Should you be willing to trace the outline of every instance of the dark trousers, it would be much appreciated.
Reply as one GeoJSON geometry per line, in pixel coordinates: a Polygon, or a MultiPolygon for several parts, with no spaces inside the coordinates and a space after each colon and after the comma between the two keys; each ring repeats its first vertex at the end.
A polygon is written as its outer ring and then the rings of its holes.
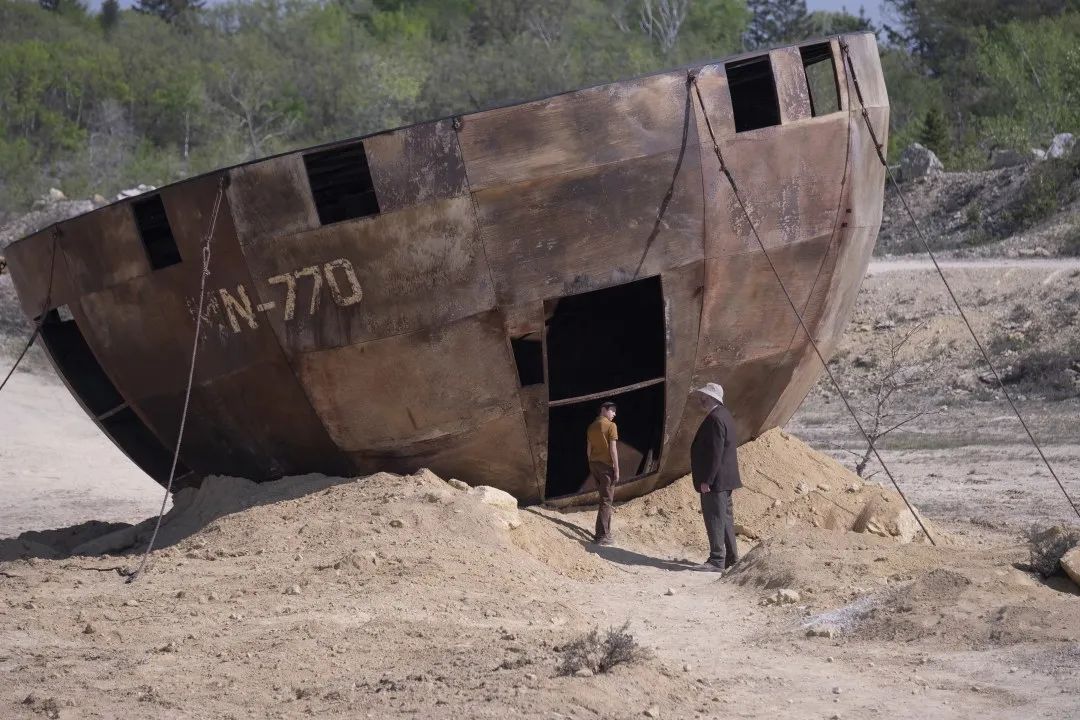
{"type": "Polygon", "coordinates": [[[732,492],[715,490],[701,495],[701,507],[710,547],[708,563],[726,568],[736,563],[738,559],[738,553],[733,515],[732,492]]]}
{"type": "Polygon", "coordinates": [[[595,539],[599,540],[611,537],[611,520],[615,486],[614,473],[614,468],[604,463],[596,462],[590,462],[590,468],[597,483],[599,495],[599,505],[595,529],[595,539]]]}

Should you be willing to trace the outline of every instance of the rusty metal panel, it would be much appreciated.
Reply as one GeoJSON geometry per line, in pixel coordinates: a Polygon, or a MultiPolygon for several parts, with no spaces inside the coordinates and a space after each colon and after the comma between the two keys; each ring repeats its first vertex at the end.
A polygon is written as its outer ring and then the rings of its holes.
{"type": "Polygon", "coordinates": [[[696,91],[694,95],[694,109],[696,125],[699,129],[698,134],[703,154],[713,155],[712,143],[705,120],[719,142],[736,134],[733,110],[727,81],[726,70],[723,62],[703,67],[696,76],[696,91]]]}
{"type": "MultiPolygon", "coordinates": [[[[500,304],[515,304],[578,293],[630,281],[642,259],[661,204],[671,182],[679,153],[678,149],[667,153],[509,187],[491,188],[475,194],[484,241],[500,304]]],[[[642,264],[640,278],[702,259],[701,174],[695,138],[690,137],[672,199],[658,233],[642,264]]]]}
{"type": "Polygon", "coordinates": [[[424,441],[408,442],[378,451],[354,452],[349,455],[356,474],[367,474],[379,471],[411,473],[425,466],[444,478],[457,478],[474,485],[487,484],[509,492],[524,503],[534,503],[543,500],[529,457],[528,443],[520,415],[513,414],[495,418],[475,428],[456,434],[424,441]]]}
{"type": "Polygon", "coordinates": [[[679,146],[687,97],[685,72],[676,71],[617,84],[591,88],[519,105],[486,111],[463,117],[459,137],[471,188],[477,190],[544,178],[629,159],[661,154],[679,146]]]}
{"type": "Polygon", "coordinates": [[[413,206],[461,196],[468,193],[468,184],[452,120],[443,120],[437,122],[420,124],[370,137],[363,141],[373,183],[378,199],[381,212],[386,213],[413,206]]]}
{"type": "MultiPolygon", "coordinates": [[[[885,172],[876,151],[873,139],[860,112],[853,110],[851,131],[850,188],[845,209],[851,209],[849,225],[859,227],[872,227],[876,229],[881,225],[885,172]]],[[[878,139],[886,149],[888,144],[889,108],[867,108],[878,139]]]]}
{"type": "MultiPolygon", "coordinates": [[[[721,149],[745,203],[747,212],[766,247],[776,247],[831,233],[836,223],[847,162],[847,135],[849,118],[847,114],[835,113],[786,126],[776,126],[733,136],[721,144],[721,149]]],[[[710,145],[703,153],[703,174],[705,186],[706,236],[706,256],[711,258],[760,248],[752,233],[751,227],[719,165],[710,145]]]]}
{"type": "MultiPolygon", "coordinates": [[[[888,107],[888,97],[874,33],[869,32],[843,36],[843,41],[847,43],[864,101],[868,107],[888,107]]],[[[854,92],[854,87],[850,85],[850,108],[858,111],[858,101],[854,92]]]]}
{"type": "Polygon", "coordinates": [[[302,155],[295,153],[242,166],[229,170],[230,184],[228,195],[241,246],[268,241],[279,236],[294,234],[319,227],[320,221],[312,198],[302,155]]]}
{"type": "Polygon", "coordinates": [[[96,212],[83,215],[62,223],[62,234],[60,245],[66,255],[75,292],[80,295],[96,291],[150,273],[150,265],[129,203],[109,205],[96,212]]]}
{"type": "Polygon", "coordinates": [[[5,251],[5,258],[9,265],[9,271],[24,314],[32,321],[41,315],[43,311],[73,302],[78,296],[75,290],[65,255],[62,250],[59,240],[55,238],[54,231],[50,228],[10,244],[5,251]],[[45,307],[47,297],[49,308],[45,307]]]}
{"type": "Polygon", "coordinates": [[[461,433],[508,414],[520,415],[516,374],[505,337],[501,313],[489,312],[440,327],[349,346],[300,354],[296,361],[301,380],[314,406],[337,445],[348,451],[375,451],[461,433]]]}
{"type": "Polygon", "coordinates": [[[832,54],[835,71],[839,95],[840,109],[845,111],[852,109],[852,101],[854,90],[849,86],[848,77],[848,71],[840,45],[840,41],[834,38],[829,41],[832,54]]]}
{"type": "Polygon", "coordinates": [[[812,118],[812,110],[807,82],[799,47],[787,47],[773,50],[769,54],[773,70],[780,110],[781,122],[785,124],[812,118]]]}
{"type": "Polygon", "coordinates": [[[290,355],[360,343],[437,326],[491,309],[496,304],[475,221],[475,213],[470,197],[464,196],[390,213],[341,223],[244,249],[253,278],[252,303],[261,310],[258,322],[271,326],[290,355]]]}
{"type": "MultiPolygon", "coordinates": [[[[230,374],[217,376],[193,389],[188,421],[181,455],[187,465],[200,474],[213,473],[252,478],[269,479],[297,473],[318,472],[334,475],[348,474],[350,466],[344,454],[333,444],[300,387],[291,369],[282,361],[271,361],[248,366],[230,374]]],[[[183,399],[183,393],[165,393],[139,400],[139,408],[165,445],[171,448],[177,435],[183,399]]]]}
{"type": "MultiPolygon", "coordinates": [[[[697,364],[698,368],[736,365],[764,355],[769,355],[786,350],[798,324],[769,264],[762,252],[758,250],[706,261],[707,282],[702,312],[702,327],[697,364]]],[[[801,306],[805,304],[816,277],[815,271],[821,264],[830,244],[831,236],[824,236],[813,240],[771,249],[770,256],[794,301],[801,306]]]]}

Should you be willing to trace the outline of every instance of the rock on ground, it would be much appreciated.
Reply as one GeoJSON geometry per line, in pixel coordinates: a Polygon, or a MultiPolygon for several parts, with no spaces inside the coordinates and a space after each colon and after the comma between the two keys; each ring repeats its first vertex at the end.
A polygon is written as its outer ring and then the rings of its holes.
{"type": "Polygon", "coordinates": [[[904,181],[909,181],[944,172],[944,166],[934,152],[918,143],[914,143],[903,151],[900,158],[901,170],[901,176],[904,181]]]}

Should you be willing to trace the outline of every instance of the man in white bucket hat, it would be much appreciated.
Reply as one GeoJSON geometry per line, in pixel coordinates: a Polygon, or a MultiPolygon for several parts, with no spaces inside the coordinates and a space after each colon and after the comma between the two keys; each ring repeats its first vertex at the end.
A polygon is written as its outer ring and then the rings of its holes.
{"type": "Polygon", "coordinates": [[[737,562],[738,556],[733,516],[732,491],[741,486],[736,452],[737,438],[733,417],[723,402],[724,390],[718,383],[708,383],[692,392],[693,396],[707,413],[694,438],[691,448],[691,467],[694,486],[701,495],[701,507],[710,547],[709,559],[698,568],[705,571],[723,572],[737,562]]]}

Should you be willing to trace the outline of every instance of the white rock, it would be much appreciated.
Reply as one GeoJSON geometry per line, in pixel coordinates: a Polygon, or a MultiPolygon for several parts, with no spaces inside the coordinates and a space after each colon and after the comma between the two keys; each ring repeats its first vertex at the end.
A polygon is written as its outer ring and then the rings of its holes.
{"type": "Polygon", "coordinates": [[[294,584],[284,591],[286,595],[297,596],[301,594],[301,589],[299,585],[294,584]]]}
{"type": "Polygon", "coordinates": [[[48,200],[52,202],[56,202],[63,201],[67,199],[66,195],[60,190],[56,188],[50,188],[48,191],[48,200]]]}
{"type": "Polygon", "coordinates": [[[588,668],[582,668],[573,673],[575,677],[584,678],[588,678],[595,676],[592,670],[588,668]]]}
{"type": "Polygon", "coordinates": [[[1061,567],[1070,578],[1080,587],[1080,544],[1067,552],[1063,555],[1059,562],[1061,567]]]}
{"type": "Polygon", "coordinates": [[[468,484],[460,480],[453,478],[450,479],[445,482],[453,488],[458,490],[467,492],[471,488],[468,484]]]}
{"type": "Polygon", "coordinates": [[[1030,151],[1030,158],[1037,162],[1043,161],[1047,159],[1047,155],[1046,151],[1038,148],[1032,148],[1030,151]]]}
{"type": "Polygon", "coordinates": [[[902,180],[909,181],[928,176],[943,173],[944,166],[934,152],[918,143],[914,143],[903,151],[900,159],[902,180]]]}
{"type": "Polygon", "coordinates": [[[810,487],[804,482],[800,481],[796,487],[797,494],[802,495],[808,494],[810,491],[810,487]]]}
{"type": "Polygon", "coordinates": [[[508,529],[514,529],[520,526],[521,522],[516,499],[505,491],[493,487],[481,485],[471,488],[467,494],[482,504],[488,505],[495,509],[500,520],[508,529]]]}
{"type": "Polygon", "coordinates": [[[644,711],[644,716],[651,718],[660,718],[660,708],[656,705],[652,705],[644,711]]]}
{"type": "Polygon", "coordinates": [[[1060,159],[1070,152],[1075,143],[1075,136],[1071,133],[1062,133],[1055,136],[1047,152],[1047,156],[1052,159],[1060,159]]]}
{"type": "Polygon", "coordinates": [[[807,629],[807,637],[818,637],[833,638],[840,634],[840,630],[836,626],[825,624],[815,625],[807,629]]]}

